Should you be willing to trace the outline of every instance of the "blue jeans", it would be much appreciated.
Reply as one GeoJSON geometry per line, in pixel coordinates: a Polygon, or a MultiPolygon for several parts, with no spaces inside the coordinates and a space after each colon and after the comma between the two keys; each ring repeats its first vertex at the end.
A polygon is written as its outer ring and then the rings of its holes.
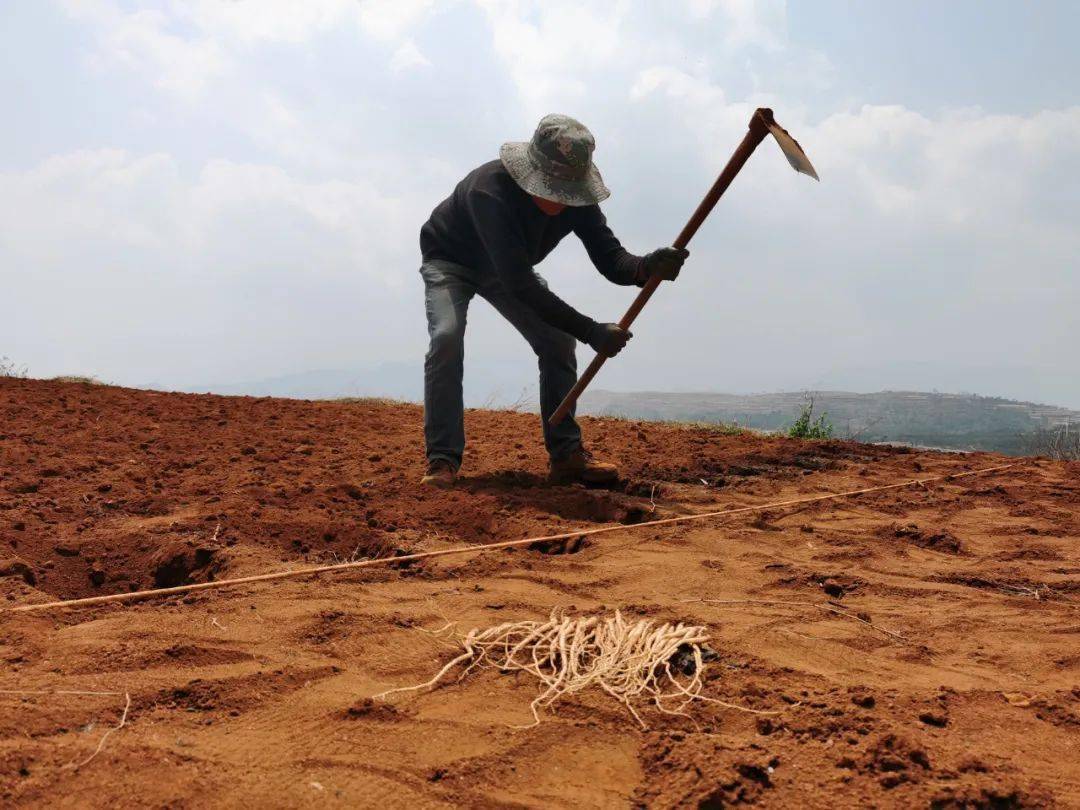
{"type": "Polygon", "coordinates": [[[436,260],[423,263],[420,272],[425,284],[425,299],[430,345],[425,360],[425,440],[428,460],[444,459],[459,468],[465,444],[463,395],[462,390],[465,331],[468,305],[476,293],[487,301],[521,333],[537,355],[539,368],[540,408],[546,449],[553,458],[563,457],[581,446],[581,432],[572,412],[557,427],[551,427],[547,420],[576,381],[576,340],[570,335],[548,324],[506,290],[496,278],[448,261],[436,260]]]}

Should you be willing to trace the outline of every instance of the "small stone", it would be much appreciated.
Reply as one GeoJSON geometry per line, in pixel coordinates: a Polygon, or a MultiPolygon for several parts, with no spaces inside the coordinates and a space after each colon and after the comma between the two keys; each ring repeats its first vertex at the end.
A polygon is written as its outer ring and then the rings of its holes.
{"type": "Polygon", "coordinates": [[[873,695],[866,693],[857,693],[852,695],[851,699],[852,703],[863,708],[870,709],[876,705],[876,701],[873,695]]]}
{"type": "Polygon", "coordinates": [[[838,599],[844,598],[845,591],[842,585],[832,580],[826,580],[822,583],[822,587],[825,593],[831,597],[838,599]]]}

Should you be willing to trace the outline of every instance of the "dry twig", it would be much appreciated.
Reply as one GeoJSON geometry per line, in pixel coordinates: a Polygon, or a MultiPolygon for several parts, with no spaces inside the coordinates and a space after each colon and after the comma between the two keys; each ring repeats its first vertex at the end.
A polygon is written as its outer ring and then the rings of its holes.
{"type": "Polygon", "coordinates": [[[108,737],[125,726],[131,705],[130,693],[125,692],[125,706],[122,714],[120,720],[117,725],[106,730],[102,736],[95,750],[85,759],[80,762],[71,764],[69,768],[78,769],[86,765],[100,753],[108,737]]]}
{"type": "Polygon", "coordinates": [[[65,767],[76,769],[83,767],[96,757],[101,752],[108,737],[125,726],[131,706],[130,692],[114,692],[79,690],[0,690],[0,695],[29,696],[63,695],[86,696],[118,696],[122,694],[125,698],[125,705],[120,719],[117,725],[106,730],[100,739],[96,749],[85,759],[76,763],[71,763],[65,767]]]}

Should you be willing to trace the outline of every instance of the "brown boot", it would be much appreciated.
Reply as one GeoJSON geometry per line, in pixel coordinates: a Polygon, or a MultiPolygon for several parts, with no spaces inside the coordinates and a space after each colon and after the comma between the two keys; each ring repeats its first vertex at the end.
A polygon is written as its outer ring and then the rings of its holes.
{"type": "Polygon", "coordinates": [[[563,457],[551,459],[550,466],[549,481],[556,484],[575,483],[582,483],[590,485],[609,485],[618,481],[618,468],[613,464],[593,460],[591,453],[582,447],[563,457]]]}
{"type": "Polygon", "coordinates": [[[434,459],[429,464],[426,473],[421,480],[420,484],[442,488],[449,488],[453,486],[456,481],[457,475],[457,471],[452,463],[444,459],[434,459]]]}

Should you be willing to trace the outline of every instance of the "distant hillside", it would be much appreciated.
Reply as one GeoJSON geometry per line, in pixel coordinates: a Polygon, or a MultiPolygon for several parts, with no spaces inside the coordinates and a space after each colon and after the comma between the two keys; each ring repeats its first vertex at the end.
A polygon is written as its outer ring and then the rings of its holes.
{"type": "MultiPolygon", "coordinates": [[[[814,391],[816,415],[826,411],[837,436],[862,440],[901,442],[919,446],[963,450],[981,449],[1013,454],[1027,453],[1027,437],[1036,430],[1068,423],[1080,426],[1080,411],[996,397],[902,391],[861,394],[839,391],[814,391]]],[[[638,419],[689,422],[733,422],[752,428],[771,431],[786,429],[795,420],[805,401],[805,392],[741,395],[717,393],[627,392],[586,391],[579,411],[596,415],[615,415],[638,419]]],[[[373,396],[419,401],[422,397],[422,369],[419,363],[388,363],[366,368],[311,371],[243,383],[211,384],[188,387],[189,391],[310,399],[373,396]]],[[[514,364],[473,363],[467,370],[463,389],[467,406],[538,410],[535,384],[519,389],[518,384],[525,378],[514,364]]]]}
{"type": "MultiPolygon", "coordinates": [[[[1067,423],[1080,425],[1080,412],[1058,407],[969,394],[949,394],[903,391],[888,391],[866,394],[832,391],[813,392],[815,414],[827,413],[838,437],[853,437],[863,441],[891,441],[923,446],[965,450],[981,449],[1013,454],[1025,453],[1027,437],[1037,430],[1067,423]]],[[[806,392],[742,395],[711,393],[617,392],[598,390],[588,392],[582,400],[581,412],[597,415],[614,415],[637,419],[706,422],[733,422],[755,429],[780,430],[790,426],[806,402],[806,392]]]]}

